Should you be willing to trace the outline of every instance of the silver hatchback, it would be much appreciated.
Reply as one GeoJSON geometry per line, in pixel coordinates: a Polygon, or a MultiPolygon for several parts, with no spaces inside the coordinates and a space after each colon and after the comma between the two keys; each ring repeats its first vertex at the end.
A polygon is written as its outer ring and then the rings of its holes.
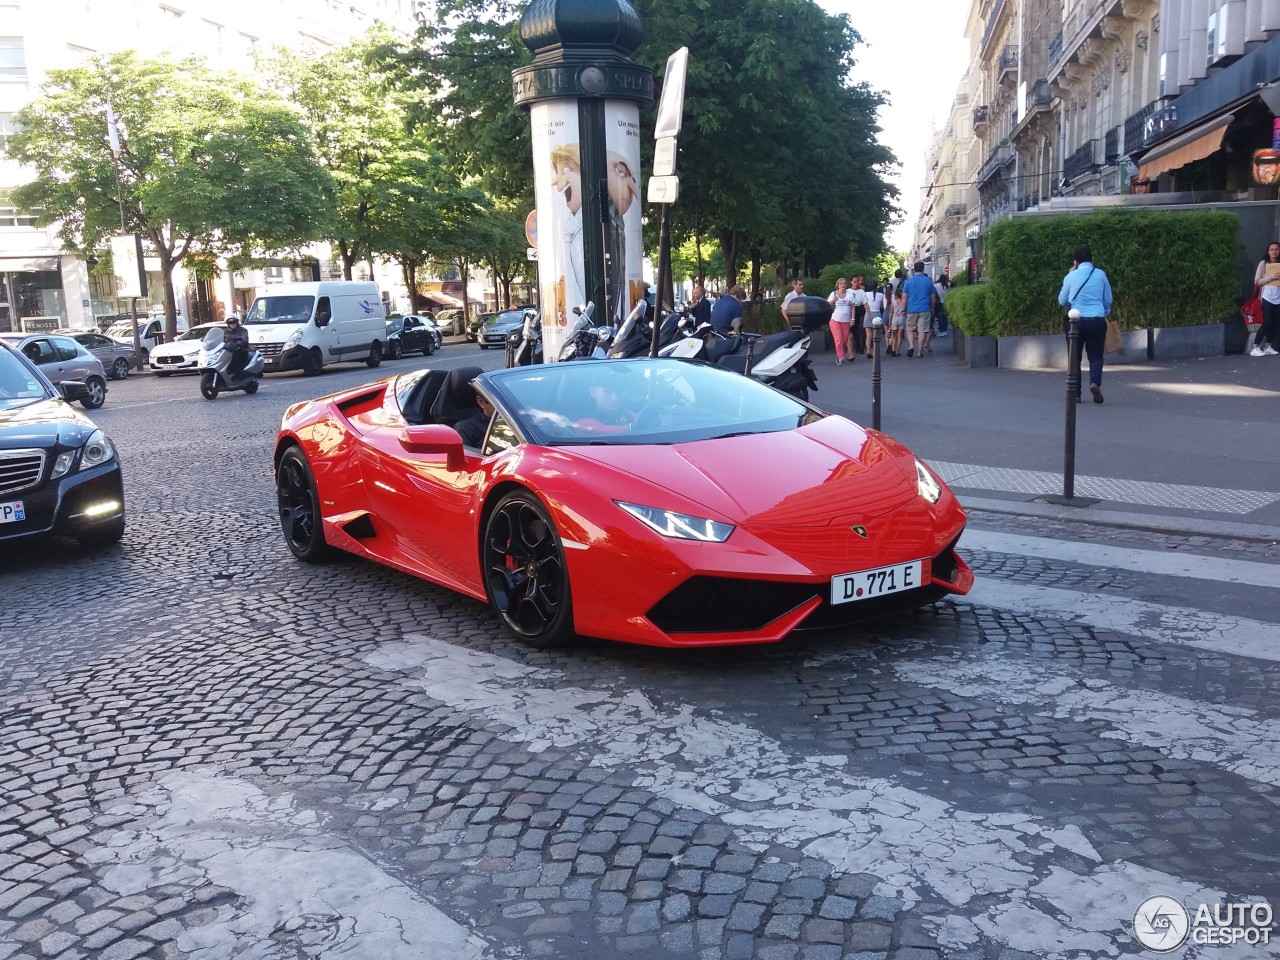
{"type": "Polygon", "coordinates": [[[103,364],[84,347],[68,336],[53,334],[35,334],[5,333],[1,335],[10,345],[24,354],[56,386],[65,381],[79,381],[85,384],[90,393],[79,402],[87,409],[97,409],[104,405],[107,393],[106,378],[103,364]]]}
{"type": "Polygon", "coordinates": [[[121,380],[127,377],[136,357],[134,348],[104,335],[93,331],[69,331],[59,331],[74,339],[100,360],[107,374],[113,379],[121,380]]]}

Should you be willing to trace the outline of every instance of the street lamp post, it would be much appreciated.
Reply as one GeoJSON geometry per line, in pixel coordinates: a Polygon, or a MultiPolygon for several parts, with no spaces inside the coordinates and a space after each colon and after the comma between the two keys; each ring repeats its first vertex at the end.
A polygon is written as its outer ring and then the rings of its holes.
{"type": "MultiPolygon", "coordinates": [[[[114,163],[116,177],[117,195],[121,226],[121,239],[128,237],[122,187],[122,147],[119,128],[112,106],[109,102],[106,107],[108,140],[114,163]]],[[[137,318],[137,296],[130,296],[130,317],[136,369],[141,371],[143,367],[141,338],[137,318]]],[[[136,289],[145,293],[145,271],[138,238],[136,234],[132,237],[138,263],[138,274],[136,278],[130,278],[130,292],[136,289]]],[[[121,247],[119,243],[113,246],[113,262],[121,247]]],[[[123,276],[119,268],[119,264],[115,264],[114,272],[117,277],[123,276]]]]}
{"type": "Polygon", "coordinates": [[[1080,315],[1079,309],[1071,308],[1068,313],[1068,370],[1065,413],[1063,499],[1070,501],[1074,498],[1074,483],[1077,398],[1081,390],[1080,375],[1080,342],[1078,322],[1080,315]]]}

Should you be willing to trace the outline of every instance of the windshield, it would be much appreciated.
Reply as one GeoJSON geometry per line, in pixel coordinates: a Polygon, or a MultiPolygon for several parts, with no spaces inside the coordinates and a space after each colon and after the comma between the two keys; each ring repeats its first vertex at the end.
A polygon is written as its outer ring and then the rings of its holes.
{"type": "Polygon", "coordinates": [[[209,332],[215,332],[220,334],[223,329],[223,325],[217,325],[213,327],[195,327],[180,335],[177,339],[180,341],[203,340],[209,332]]]}
{"type": "MultiPolygon", "coordinates": [[[[115,323],[108,329],[106,335],[112,338],[128,339],[132,339],[133,335],[133,328],[128,321],[115,323]]],[[[138,327],[140,331],[144,324],[139,322],[138,327]]]]}
{"type": "Polygon", "coordinates": [[[729,436],[790,430],[824,415],[791,397],[735,373],[704,364],[648,358],[635,360],[591,361],[514,369],[493,375],[489,383],[502,395],[503,405],[520,419],[525,435],[544,445],[604,444],[653,444],[687,442],[729,436]]]}
{"type": "Polygon", "coordinates": [[[308,321],[311,317],[315,301],[315,297],[302,295],[293,296],[280,296],[258,297],[246,315],[243,322],[247,325],[257,324],[302,323],[308,321]]]}
{"type": "Polygon", "coordinates": [[[515,311],[506,311],[499,314],[494,317],[491,322],[494,325],[502,325],[509,324],[522,325],[525,318],[525,312],[520,309],[515,311]]]}
{"type": "Polygon", "coordinates": [[[48,396],[46,389],[37,376],[20,360],[8,350],[0,347],[0,409],[8,409],[24,405],[29,402],[44,399],[48,396]]]}

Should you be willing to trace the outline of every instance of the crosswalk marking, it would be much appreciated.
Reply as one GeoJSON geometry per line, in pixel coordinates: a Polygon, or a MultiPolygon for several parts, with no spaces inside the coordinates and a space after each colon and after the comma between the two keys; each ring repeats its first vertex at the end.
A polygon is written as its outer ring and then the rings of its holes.
{"type": "Polygon", "coordinates": [[[637,690],[565,686],[561,670],[529,668],[489,653],[461,648],[424,635],[408,634],[364,656],[370,666],[400,672],[403,682],[463,712],[501,736],[537,751],[554,746],[573,751],[592,766],[634,771],[634,785],[688,807],[711,813],[739,829],[740,840],[760,850],[782,843],[828,861],[839,873],[865,873],[881,878],[876,892],[914,903],[927,893],[945,898],[957,908],[982,898],[976,917],[953,917],[933,931],[944,946],[959,948],[988,937],[1042,957],[1068,954],[1111,955],[1131,916],[1133,890],[1159,890],[1188,902],[1219,902],[1224,894],[1192,882],[1126,862],[1105,863],[1076,826],[1050,828],[1026,813],[973,813],[882,778],[861,777],[847,771],[844,756],[800,756],[748,724],[700,716],[689,703],[656,704],[637,690]],[[1050,862],[1060,850],[1069,850],[1098,865],[1080,872],[1065,871],[1050,862]],[[1098,901],[1099,889],[1123,891],[1125,895],[1098,901]]]}
{"type": "MultiPolygon", "coordinates": [[[[1271,492],[1082,476],[1074,478],[1074,489],[1077,496],[1137,505],[1245,515],[1280,502],[1280,492],[1271,492]]],[[[960,488],[1046,495],[1060,494],[1062,490],[1062,473],[956,463],[930,460],[929,464],[948,485],[960,488]]]]}
{"type": "Polygon", "coordinates": [[[1170,642],[1217,652],[1280,663],[1280,626],[1274,623],[1097,593],[1085,593],[1069,589],[1012,583],[987,577],[979,579],[964,600],[974,604],[1044,619],[1053,619],[1126,634],[1155,642],[1170,642]]]}
{"type": "Polygon", "coordinates": [[[969,527],[962,537],[960,547],[1010,554],[1159,575],[1265,587],[1280,588],[1280,565],[1207,556],[1176,551],[1162,551],[1120,548],[1094,542],[1084,542],[1015,535],[969,527]]]}

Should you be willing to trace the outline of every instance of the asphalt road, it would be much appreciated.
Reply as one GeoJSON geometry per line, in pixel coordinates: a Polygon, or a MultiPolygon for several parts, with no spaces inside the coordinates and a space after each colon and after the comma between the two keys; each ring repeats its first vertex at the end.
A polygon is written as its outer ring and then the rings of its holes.
{"type": "MultiPolygon", "coordinates": [[[[979,576],[973,594],[854,630],[799,635],[768,649],[660,651],[589,641],[549,654],[515,644],[484,605],[354,558],[315,568],[292,561],[280,538],[269,463],[274,431],[287,404],[423,364],[499,366],[502,354],[453,344],[433,358],[266,378],[258,395],[200,399],[195,378],[138,376],[113,385],[106,406],[92,416],[116,441],[124,464],[130,525],[120,546],[90,553],[62,541],[9,549],[0,558],[0,915],[0,958],[328,958],[681,957],[783,960],[1099,957],[1142,954],[1134,916],[1148,939],[1178,935],[1177,910],[1143,901],[1170,896],[1191,913],[1240,902],[1280,904],[1279,794],[1280,548],[1272,540],[1167,532],[974,510],[961,549],[979,576]]],[[[955,370],[930,359],[913,368],[912,422],[954,421],[955,370]]],[[[1192,925],[1190,939],[1238,937],[1236,945],[1187,945],[1166,956],[1274,957],[1269,927],[1192,925]]],[[[921,455],[956,459],[917,425],[921,455]]],[[[840,407],[832,366],[816,399],[840,407]]]]}

